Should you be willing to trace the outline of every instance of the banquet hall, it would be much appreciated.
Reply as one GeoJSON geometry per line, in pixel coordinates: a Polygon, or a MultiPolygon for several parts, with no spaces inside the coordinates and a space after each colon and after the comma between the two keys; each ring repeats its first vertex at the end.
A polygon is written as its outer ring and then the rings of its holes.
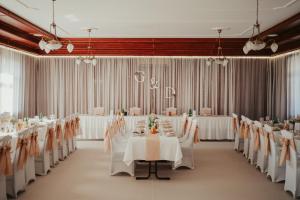
{"type": "Polygon", "coordinates": [[[194,200],[198,199],[223,200],[288,200],[300,198],[300,0],[124,0],[120,1],[90,0],[0,0],[0,200],[18,199],[23,200],[82,200],[97,199],[194,200]]]}

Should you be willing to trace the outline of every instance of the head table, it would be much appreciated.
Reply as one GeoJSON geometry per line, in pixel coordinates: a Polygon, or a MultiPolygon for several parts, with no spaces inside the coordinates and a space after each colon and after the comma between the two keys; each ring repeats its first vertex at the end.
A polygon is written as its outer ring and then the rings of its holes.
{"type": "MultiPolygon", "coordinates": [[[[232,124],[232,118],[228,116],[197,116],[192,118],[197,120],[198,125],[199,129],[199,138],[202,140],[233,140],[234,136],[232,124]]],[[[104,132],[106,125],[111,118],[111,116],[86,115],[79,115],[80,119],[80,123],[82,130],[82,134],[77,138],[82,139],[104,139],[104,132]]],[[[133,131],[137,121],[147,120],[149,116],[143,115],[141,116],[124,116],[126,127],[126,131],[129,132],[133,131]]],[[[158,118],[171,121],[176,133],[180,134],[182,120],[182,116],[170,116],[158,115],[158,118]]]]}

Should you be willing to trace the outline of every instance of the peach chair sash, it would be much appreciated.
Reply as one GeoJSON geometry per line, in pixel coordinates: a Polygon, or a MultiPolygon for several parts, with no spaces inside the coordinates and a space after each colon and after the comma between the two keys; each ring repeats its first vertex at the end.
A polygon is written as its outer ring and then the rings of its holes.
{"type": "Polygon", "coordinates": [[[265,145],[265,150],[264,155],[267,156],[269,155],[271,151],[270,146],[270,140],[276,141],[274,140],[274,136],[273,132],[266,132],[264,136],[265,137],[264,141],[265,145]]]}
{"type": "Polygon", "coordinates": [[[8,144],[4,144],[0,149],[0,173],[6,176],[12,175],[12,170],[11,153],[11,147],[10,143],[8,144]]]}
{"type": "Polygon", "coordinates": [[[290,160],[290,150],[289,146],[290,147],[295,150],[296,148],[295,149],[295,144],[293,139],[283,138],[281,140],[282,145],[282,149],[280,157],[279,165],[282,166],[286,160],[290,160]]]}
{"type": "Polygon", "coordinates": [[[107,127],[104,133],[104,151],[106,152],[110,152],[111,150],[111,139],[112,133],[111,135],[112,129],[111,127],[107,127]]]}
{"type": "Polygon", "coordinates": [[[79,130],[80,126],[80,119],[81,118],[77,117],[75,119],[75,126],[76,130],[79,130]]]}
{"type": "Polygon", "coordinates": [[[49,128],[48,131],[47,135],[47,139],[46,150],[48,151],[52,151],[54,147],[54,140],[55,132],[54,128],[49,128]]]}
{"type": "Polygon", "coordinates": [[[38,157],[40,152],[38,141],[38,134],[39,133],[35,132],[31,134],[30,138],[30,142],[29,155],[32,156],[38,157]]]}
{"type": "Polygon", "coordinates": [[[71,138],[76,135],[75,130],[76,132],[75,124],[75,120],[71,120],[70,127],[70,131],[71,129],[70,134],[70,138],[71,138]]]}
{"type": "Polygon", "coordinates": [[[197,125],[195,130],[194,137],[194,144],[195,144],[199,143],[199,139],[198,136],[199,132],[199,128],[197,125]]]}
{"type": "Polygon", "coordinates": [[[57,124],[55,129],[56,133],[56,136],[57,142],[59,146],[61,145],[62,135],[62,129],[61,124],[57,124]]]}
{"type": "Polygon", "coordinates": [[[244,134],[245,124],[244,122],[241,122],[240,133],[240,138],[244,138],[244,134]]]}
{"type": "Polygon", "coordinates": [[[23,169],[28,157],[29,154],[28,143],[29,145],[28,138],[18,138],[17,145],[17,150],[19,147],[19,155],[17,164],[17,168],[19,169],[23,169]]]}
{"type": "Polygon", "coordinates": [[[71,122],[67,121],[64,126],[64,138],[65,140],[69,139],[70,135],[70,123],[71,122]]]}
{"type": "Polygon", "coordinates": [[[256,153],[260,147],[260,132],[263,130],[260,128],[255,128],[255,148],[254,149],[256,153]]]}
{"type": "Polygon", "coordinates": [[[244,121],[245,125],[244,123],[243,136],[243,138],[248,138],[249,134],[249,128],[250,128],[248,124],[245,122],[244,121]]]}
{"type": "Polygon", "coordinates": [[[233,117],[232,124],[233,122],[233,129],[235,133],[237,130],[237,125],[238,121],[236,117],[233,117]]]}

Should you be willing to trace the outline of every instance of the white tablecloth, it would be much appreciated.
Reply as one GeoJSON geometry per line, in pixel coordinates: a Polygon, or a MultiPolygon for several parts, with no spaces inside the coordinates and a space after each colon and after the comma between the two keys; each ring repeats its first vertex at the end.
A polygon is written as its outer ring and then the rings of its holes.
{"type": "MultiPolygon", "coordinates": [[[[232,121],[231,117],[225,116],[198,116],[194,118],[198,121],[199,131],[199,138],[203,140],[224,140],[226,139],[233,140],[234,138],[233,130],[232,125],[232,121]]],[[[105,127],[107,123],[112,117],[108,116],[82,115],[80,115],[80,125],[82,129],[82,135],[77,138],[84,139],[103,139],[103,135],[105,127]]],[[[126,127],[126,131],[129,132],[133,130],[137,121],[142,120],[147,120],[149,116],[125,116],[126,127]]],[[[158,116],[158,118],[163,119],[167,119],[171,121],[176,133],[180,133],[180,129],[182,116],[158,116]]]]}
{"type": "MultiPolygon", "coordinates": [[[[174,164],[180,164],[182,159],[182,153],[179,141],[177,137],[173,137],[159,136],[160,144],[160,159],[158,160],[163,160],[172,161],[176,163],[174,164]]],[[[128,139],[128,142],[126,146],[123,161],[128,165],[129,165],[135,160],[146,160],[146,137],[144,136],[133,136],[128,139]]]]}

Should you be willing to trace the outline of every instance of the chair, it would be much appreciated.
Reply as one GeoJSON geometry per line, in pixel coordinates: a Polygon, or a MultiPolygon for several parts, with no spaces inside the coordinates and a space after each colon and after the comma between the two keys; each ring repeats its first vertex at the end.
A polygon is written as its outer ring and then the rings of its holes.
{"type": "Polygon", "coordinates": [[[249,160],[251,165],[256,165],[257,161],[257,149],[255,148],[256,136],[258,134],[257,131],[259,131],[260,126],[261,128],[261,123],[257,121],[255,121],[251,124],[250,129],[250,134],[249,149],[249,153],[248,160],[249,160]]]}
{"type": "Polygon", "coordinates": [[[248,160],[249,154],[249,143],[251,139],[250,136],[249,131],[250,133],[250,129],[252,122],[251,120],[247,118],[242,116],[242,119],[244,123],[244,125],[243,134],[242,132],[244,139],[244,143],[243,154],[248,160]]]}
{"type": "Polygon", "coordinates": [[[25,191],[26,182],[25,175],[25,168],[27,160],[27,155],[28,141],[27,136],[28,138],[28,129],[27,131],[26,129],[19,132],[17,138],[16,142],[12,145],[12,155],[11,153],[12,161],[12,175],[6,177],[6,191],[8,195],[14,198],[18,198],[18,193],[22,191],[25,191]]]}
{"type": "Polygon", "coordinates": [[[271,126],[267,125],[264,125],[265,137],[266,150],[265,153],[268,158],[268,165],[267,176],[271,177],[272,182],[279,182],[285,180],[285,165],[280,166],[279,164],[281,148],[280,145],[280,141],[279,136],[280,138],[280,132],[278,131],[273,131],[271,126]]]}
{"type": "Polygon", "coordinates": [[[294,132],[296,133],[300,133],[300,123],[298,122],[296,122],[294,126],[294,132]]]}
{"type": "Polygon", "coordinates": [[[129,111],[130,115],[134,116],[141,115],[141,108],[137,107],[134,107],[130,108],[130,113],[129,111]]]}
{"type": "Polygon", "coordinates": [[[299,140],[294,140],[293,135],[294,134],[290,132],[282,129],[281,133],[283,138],[283,145],[280,158],[280,164],[284,163],[285,161],[286,167],[285,180],[284,191],[290,191],[293,195],[294,199],[295,198],[300,196],[300,183],[299,185],[300,176],[299,169],[300,171],[299,160],[299,154],[297,150],[298,149],[300,148],[299,144],[299,140]]]}
{"type": "Polygon", "coordinates": [[[212,114],[212,108],[204,107],[200,109],[200,115],[203,116],[211,116],[212,114]]]}
{"type": "Polygon", "coordinates": [[[240,126],[239,122],[238,115],[237,115],[233,113],[232,114],[233,129],[235,137],[234,142],[234,150],[241,151],[241,147],[243,146],[243,140],[240,136],[240,126]]]}
{"type": "Polygon", "coordinates": [[[178,137],[182,137],[185,133],[187,125],[187,123],[188,115],[185,113],[183,113],[183,114],[180,127],[180,131],[178,135],[178,137]]]}
{"type": "Polygon", "coordinates": [[[243,116],[241,116],[240,126],[239,128],[239,132],[236,137],[235,140],[236,147],[237,151],[242,152],[243,152],[244,148],[244,132],[246,127],[244,126],[246,125],[245,121],[245,117],[243,116]]]}
{"type": "Polygon", "coordinates": [[[25,178],[26,184],[29,184],[29,182],[34,181],[36,180],[35,169],[35,157],[38,156],[39,152],[38,139],[38,132],[36,131],[36,127],[35,127],[28,130],[29,134],[28,135],[28,143],[29,147],[28,152],[29,150],[27,161],[25,165],[25,178]]]}
{"type": "Polygon", "coordinates": [[[198,120],[194,119],[191,124],[192,124],[190,129],[188,133],[185,135],[189,135],[188,136],[185,140],[180,143],[183,156],[182,158],[182,162],[179,164],[174,166],[174,169],[176,169],[180,167],[186,167],[190,169],[194,169],[194,162],[193,147],[194,143],[197,143],[198,137],[198,128],[197,121],[198,120]]]}
{"type": "Polygon", "coordinates": [[[51,136],[52,138],[52,148],[48,151],[50,151],[50,166],[53,167],[58,164],[59,160],[58,144],[57,140],[56,123],[55,121],[55,123],[51,123],[48,127],[52,129],[54,132],[53,131],[53,136],[51,136]]]}
{"type": "Polygon", "coordinates": [[[262,173],[268,172],[267,171],[268,158],[269,157],[265,156],[265,149],[266,151],[265,142],[265,135],[262,124],[261,124],[257,127],[259,127],[257,134],[256,132],[255,141],[255,148],[257,151],[257,162],[256,167],[259,168],[262,173]]]}
{"type": "Polygon", "coordinates": [[[170,108],[166,108],[166,115],[169,116],[176,116],[177,114],[177,108],[173,107],[168,107],[170,108]]]}
{"type": "Polygon", "coordinates": [[[95,115],[105,116],[104,115],[104,107],[95,107],[93,113],[95,115]]]}
{"type": "Polygon", "coordinates": [[[67,157],[68,153],[67,146],[67,141],[65,140],[64,133],[65,133],[64,128],[64,124],[65,126],[64,120],[61,119],[57,121],[56,126],[56,135],[58,147],[58,154],[59,160],[63,160],[67,157]]]}
{"type": "Polygon", "coordinates": [[[39,175],[47,175],[47,174],[50,170],[50,150],[47,149],[47,147],[49,136],[49,131],[51,127],[51,125],[49,126],[43,125],[45,126],[39,126],[37,130],[38,131],[39,139],[39,147],[40,151],[39,155],[35,158],[35,162],[36,174],[39,175]]]}
{"type": "Polygon", "coordinates": [[[2,165],[6,167],[4,168],[0,168],[0,199],[3,200],[7,200],[6,189],[6,176],[10,175],[12,172],[12,167],[11,162],[12,164],[11,157],[11,151],[10,153],[11,147],[11,143],[12,137],[10,136],[5,136],[0,138],[0,158],[1,160],[5,160],[8,162],[7,165],[2,165]]]}
{"type": "Polygon", "coordinates": [[[105,138],[104,142],[109,144],[112,146],[109,148],[105,150],[111,150],[111,154],[110,173],[111,175],[115,175],[123,172],[128,174],[132,176],[134,176],[134,163],[130,164],[129,166],[124,163],[123,161],[125,148],[127,143],[127,138],[126,138],[121,134],[120,129],[120,128],[116,126],[116,121],[112,121],[114,122],[108,124],[106,128],[105,134],[105,138]]]}
{"type": "Polygon", "coordinates": [[[188,138],[188,134],[190,131],[192,124],[192,120],[193,118],[192,117],[188,117],[187,122],[186,128],[184,132],[184,135],[183,136],[179,138],[179,142],[183,142],[188,138]]]}
{"type": "Polygon", "coordinates": [[[60,161],[64,160],[67,156],[67,147],[66,142],[64,138],[64,120],[60,119],[58,121],[57,119],[55,130],[56,134],[56,138],[58,151],[58,157],[60,161]]]}
{"type": "Polygon", "coordinates": [[[67,126],[65,130],[66,131],[65,133],[67,144],[68,155],[72,153],[73,151],[74,153],[74,141],[73,141],[75,129],[75,122],[71,116],[70,116],[66,118],[66,124],[67,126]]]}

